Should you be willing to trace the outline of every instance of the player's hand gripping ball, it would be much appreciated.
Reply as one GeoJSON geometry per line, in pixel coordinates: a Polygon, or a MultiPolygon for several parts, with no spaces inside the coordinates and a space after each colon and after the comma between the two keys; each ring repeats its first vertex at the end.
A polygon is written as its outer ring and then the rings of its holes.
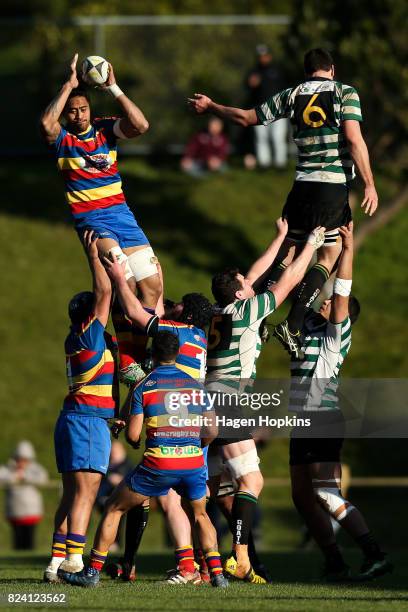
{"type": "Polygon", "coordinates": [[[83,61],[82,66],[82,71],[81,75],[84,82],[91,86],[99,86],[103,85],[107,81],[109,74],[109,64],[107,60],[100,56],[92,55],[94,56],[89,56],[83,61]]]}

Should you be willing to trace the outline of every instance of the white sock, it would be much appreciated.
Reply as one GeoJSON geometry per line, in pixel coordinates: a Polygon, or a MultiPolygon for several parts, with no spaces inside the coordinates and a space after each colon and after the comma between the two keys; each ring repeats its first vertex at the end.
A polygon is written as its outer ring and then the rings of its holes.
{"type": "Polygon", "coordinates": [[[62,557],[52,556],[52,557],[48,566],[48,569],[56,572],[57,570],[61,564],[65,559],[66,558],[62,557]]]}

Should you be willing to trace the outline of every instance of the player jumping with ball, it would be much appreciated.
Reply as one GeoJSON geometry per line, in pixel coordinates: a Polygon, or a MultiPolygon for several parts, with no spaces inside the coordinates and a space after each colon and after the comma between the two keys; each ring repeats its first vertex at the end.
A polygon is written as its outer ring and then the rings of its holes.
{"type": "MultiPolygon", "coordinates": [[[[90,103],[86,91],[80,89],[76,68],[79,54],[75,54],[70,65],[70,75],[57,95],[43,112],[41,119],[41,129],[46,142],[51,146],[64,180],[66,197],[73,216],[76,231],[81,238],[85,230],[93,230],[98,236],[97,245],[100,255],[114,254],[120,261],[126,261],[126,278],[133,291],[139,290],[143,305],[154,310],[161,293],[161,282],[156,258],[147,238],[137,223],[126,201],[117,167],[117,140],[135,138],[148,131],[149,125],[143,113],[121,90],[116,82],[113,67],[109,65],[108,80],[100,88],[113,96],[120,107],[121,117],[92,118],[90,103]],[[60,124],[61,116],[65,121],[65,127],[60,124]]],[[[138,365],[130,360],[121,363],[121,375],[123,382],[135,382],[145,375],[138,365]]],[[[121,338],[118,333],[119,348],[121,349],[121,338]]]]}

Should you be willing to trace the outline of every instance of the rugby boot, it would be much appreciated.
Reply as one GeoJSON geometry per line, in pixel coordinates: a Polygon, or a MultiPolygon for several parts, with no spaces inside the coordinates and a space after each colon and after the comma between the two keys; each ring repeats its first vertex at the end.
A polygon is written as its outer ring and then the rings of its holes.
{"type": "Polygon", "coordinates": [[[119,370],[119,380],[124,384],[129,387],[131,387],[141,381],[146,375],[143,369],[138,363],[134,362],[128,366],[119,370]]]}
{"type": "Polygon", "coordinates": [[[105,571],[112,579],[120,579],[125,582],[134,582],[136,579],[136,573],[135,566],[126,561],[122,559],[115,563],[111,563],[106,566],[105,571]]]}
{"type": "Polygon", "coordinates": [[[297,360],[300,360],[304,358],[304,353],[300,344],[301,338],[300,332],[298,335],[293,335],[289,330],[288,323],[286,320],[281,323],[275,326],[273,334],[277,339],[283,346],[290,356],[297,360]]]}
{"type": "Polygon", "coordinates": [[[382,559],[374,559],[366,558],[363,563],[361,567],[359,572],[356,577],[356,581],[368,581],[372,580],[376,578],[392,572],[394,567],[392,563],[386,559],[385,554],[382,559]]]}
{"type": "Polygon", "coordinates": [[[168,584],[186,584],[190,583],[194,585],[198,585],[202,582],[200,574],[198,570],[194,570],[194,572],[189,572],[177,569],[173,570],[168,570],[167,575],[165,581],[168,584]]]}
{"type": "Polygon", "coordinates": [[[253,584],[265,584],[267,583],[266,579],[255,573],[255,572],[251,565],[249,569],[242,577],[237,575],[238,564],[236,558],[232,555],[227,558],[224,564],[224,572],[228,578],[239,580],[253,584]]]}
{"type": "Polygon", "coordinates": [[[220,588],[227,588],[229,587],[229,583],[225,576],[222,574],[218,574],[211,577],[211,584],[213,587],[220,588]]]}
{"type": "Polygon", "coordinates": [[[123,568],[122,561],[117,561],[119,562],[110,563],[106,564],[105,568],[104,568],[106,573],[110,578],[114,580],[115,579],[121,578],[123,574],[123,568]]]}
{"type": "Polygon", "coordinates": [[[82,571],[74,573],[69,572],[59,569],[58,572],[58,576],[65,582],[74,586],[79,586],[88,588],[97,586],[99,582],[100,578],[100,572],[94,568],[89,567],[82,569],[82,571]]]}
{"type": "Polygon", "coordinates": [[[262,563],[258,564],[253,566],[255,573],[265,580],[268,584],[273,582],[272,577],[267,567],[262,563]]]}

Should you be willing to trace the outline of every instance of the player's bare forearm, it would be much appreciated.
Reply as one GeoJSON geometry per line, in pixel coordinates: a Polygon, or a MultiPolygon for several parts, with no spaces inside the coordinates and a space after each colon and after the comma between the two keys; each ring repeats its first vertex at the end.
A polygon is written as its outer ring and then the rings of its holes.
{"type": "Polygon", "coordinates": [[[140,439],[143,426],[143,414],[136,415],[130,415],[126,428],[126,441],[133,446],[138,446],[140,442],[140,439]]]}
{"type": "Polygon", "coordinates": [[[346,280],[352,280],[353,260],[353,247],[343,247],[343,249],[340,258],[336,275],[339,278],[346,280]]]}
{"type": "Polygon", "coordinates": [[[348,226],[346,226],[339,228],[340,233],[342,237],[343,243],[343,247],[338,266],[336,275],[338,279],[348,280],[352,280],[353,264],[353,222],[350,222],[348,226]]]}
{"type": "Polygon", "coordinates": [[[239,125],[246,127],[258,124],[255,108],[247,110],[233,107],[224,106],[216,103],[207,96],[197,93],[192,97],[187,100],[189,107],[198,114],[210,113],[215,115],[226,121],[232,122],[239,125]]]}
{"type": "Polygon", "coordinates": [[[365,186],[374,186],[374,180],[371,168],[367,146],[363,138],[362,137],[355,142],[350,143],[350,152],[353,159],[356,165],[358,170],[361,177],[364,182],[365,186]]]}
{"type": "Polygon", "coordinates": [[[152,315],[146,312],[137,297],[133,293],[128,284],[124,276],[119,279],[115,280],[115,285],[120,302],[127,317],[133,322],[144,329],[150,319],[151,319],[152,315]]]}
{"type": "Polygon", "coordinates": [[[96,295],[103,295],[107,294],[111,295],[112,287],[111,282],[107,274],[105,269],[100,260],[99,256],[88,256],[88,260],[93,278],[93,290],[96,295]]]}
{"type": "Polygon", "coordinates": [[[41,117],[41,129],[45,139],[50,144],[54,143],[58,137],[61,129],[59,122],[60,117],[70,94],[74,88],[78,87],[79,84],[76,71],[76,67],[78,58],[78,53],[75,53],[70,64],[70,73],[66,82],[62,87],[60,91],[47,107],[41,117]]]}
{"type": "Polygon", "coordinates": [[[365,185],[364,198],[361,206],[366,214],[372,215],[376,210],[378,206],[378,197],[375,186],[367,146],[362,135],[359,122],[354,120],[343,121],[343,128],[350,153],[357,167],[359,173],[365,185]]]}
{"type": "Polygon", "coordinates": [[[163,317],[164,315],[164,281],[162,269],[160,263],[157,263],[157,268],[161,285],[161,293],[158,300],[155,310],[155,312],[159,317],[163,317]]]}
{"type": "Polygon", "coordinates": [[[277,235],[267,249],[255,263],[251,267],[246,276],[246,278],[252,285],[271,267],[285,239],[288,229],[288,224],[286,220],[279,218],[276,223],[277,227],[277,235]]]}
{"type": "Polygon", "coordinates": [[[55,142],[59,134],[61,128],[60,127],[59,120],[66,104],[68,98],[73,88],[72,87],[69,82],[66,82],[56,96],[47,107],[41,116],[40,123],[43,136],[50,143],[55,142]]]}
{"type": "Polygon", "coordinates": [[[97,246],[97,238],[95,232],[91,230],[86,230],[83,237],[83,244],[87,257],[93,279],[93,290],[96,296],[108,294],[111,295],[112,289],[111,282],[103,265],[100,259],[97,246]]]}
{"type": "Polygon", "coordinates": [[[313,255],[315,250],[313,246],[307,243],[300,254],[284,271],[281,278],[282,282],[286,287],[288,293],[298,284],[305,274],[307,267],[313,255]]]}
{"type": "Polygon", "coordinates": [[[338,266],[334,288],[334,294],[332,302],[332,307],[330,315],[331,322],[337,324],[343,322],[348,315],[349,307],[349,295],[351,286],[353,267],[353,222],[349,222],[348,226],[343,226],[339,228],[343,243],[343,247],[338,266]],[[337,283],[341,284],[337,288],[337,283]]]}
{"type": "Polygon", "coordinates": [[[141,109],[124,94],[118,96],[117,101],[121,108],[124,114],[124,117],[122,117],[120,126],[125,135],[129,138],[138,136],[146,132],[149,128],[149,124],[141,109]]]}
{"type": "Polygon", "coordinates": [[[234,107],[230,107],[221,105],[214,102],[211,102],[209,109],[209,112],[216,115],[224,120],[246,127],[252,126],[257,124],[257,117],[254,109],[247,110],[234,107]]]}

